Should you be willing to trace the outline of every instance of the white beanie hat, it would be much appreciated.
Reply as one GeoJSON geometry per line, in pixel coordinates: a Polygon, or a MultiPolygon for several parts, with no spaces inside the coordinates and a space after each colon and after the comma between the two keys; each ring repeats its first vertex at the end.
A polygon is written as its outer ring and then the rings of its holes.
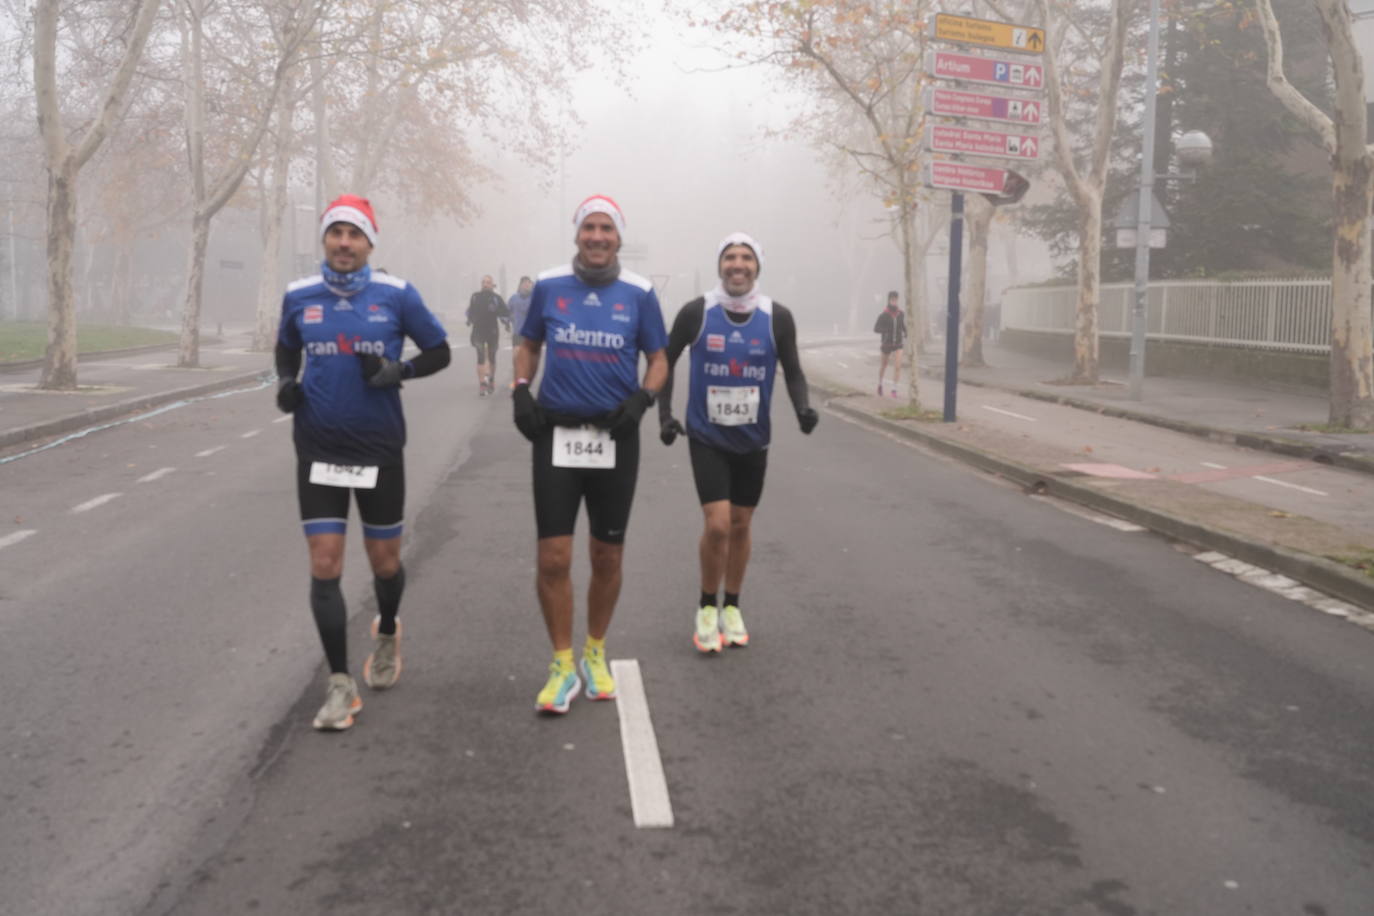
{"type": "Polygon", "coordinates": [[[720,260],[728,248],[737,245],[743,245],[752,249],[759,266],[759,272],[761,273],[763,258],[763,252],[760,244],[745,232],[733,232],[725,237],[720,243],[718,249],[717,264],[718,274],[720,260]]]}

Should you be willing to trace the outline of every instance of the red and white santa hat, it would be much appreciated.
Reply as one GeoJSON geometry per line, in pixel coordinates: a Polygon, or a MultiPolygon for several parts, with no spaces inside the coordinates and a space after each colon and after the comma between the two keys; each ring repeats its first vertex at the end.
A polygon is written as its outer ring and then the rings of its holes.
{"type": "Polygon", "coordinates": [[[592,195],[584,200],[578,207],[575,213],[573,221],[575,226],[580,227],[587,217],[594,213],[600,213],[608,215],[613,222],[618,232],[623,236],[625,228],[625,219],[617,203],[610,197],[603,195],[592,195]]]}
{"type": "Polygon", "coordinates": [[[375,216],[369,200],[355,195],[343,194],[329,205],[321,219],[320,230],[322,239],[332,224],[341,222],[351,224],[361,230],[375,248],[377,241],[378,230],[375,216]]]}

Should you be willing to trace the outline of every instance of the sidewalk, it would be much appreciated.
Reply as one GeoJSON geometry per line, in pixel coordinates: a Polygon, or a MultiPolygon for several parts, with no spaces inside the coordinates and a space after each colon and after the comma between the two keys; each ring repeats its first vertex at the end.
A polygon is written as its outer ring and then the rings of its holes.
{"type": "MultiPolygon", "coordinates": [[[[1374,612],[1374,478],[1374,435],[1309,432],[1296,427],[1327,422],[1328,406],[1324,392],[1266,389],[1208,379],[1147,377],[1142,401],[1132,401],[1123,379],[1108,377],[1097,387],[1061,384],[1069,366],[994,346],[985,347],[986,368],[960,370],[956,422],[892,419],[891,412],[905,401],[879,398],[873,392],[878,357],[873,341],[835,341],[830,359],[822,342],[815,341],[802,353],[809,379],[832,409],[1022,485],[1028,493],[1054,496],[1130,522],[1210,552],[1225,554],[1222,568],[1240,575],[1262,576],[1257,566],[1374,612]],[[1275,497],[1241,496],[1195,485],[1207,470],[1192,475],[1148,473],[1149,467],[1119,467],[1100,456],[1110,450],[1127,455],[1146,449],[1216,459],[1207,467],[1235,466],[1239,448],[1257,450],[1250,465],[1310,463],[1314,471],[1338,476],[1342,486],[1313,517],[1277,507],[1286,492],[1274,486],[1275,497]],[[1071,418],[1053,417],[1015,429],[981,408],[979,389],[1027,404],[1023,412],[1038,412],[1033,402],[1067,405],[1071,418]],[[1123,473],[1098,476],[1078,470],[1096,462],[1123,473]],[[1096,452],[1088,455],[1068,442],[1096,442],[1096,452]],[[1072,422],[1073,433],[1056,435],[1057,429],[1072,422]]],[[[939,414],[943,401],[943,349],[921,364],[921,405],[939,414]]],[[[1374,614],[1323,608],[1374,629],[1374,614]]]]}
{"type": "Polygon", "coordinates": [[[21,446],[38,444],[47,439],[104,423],[129,414],[182,400],[258,383],[264,377],[272,373],[271,353],[250,352],[251,337],[248,331],[228,332],[222,340],[202,339],[199,369],[176,369],[176,345],[116,354],[92,354],[78,359],[78,389],[72,393],[37,390],[42,367],[30,365],[19,368],[0,367],[0,452],[12,451],[21,446]]]}

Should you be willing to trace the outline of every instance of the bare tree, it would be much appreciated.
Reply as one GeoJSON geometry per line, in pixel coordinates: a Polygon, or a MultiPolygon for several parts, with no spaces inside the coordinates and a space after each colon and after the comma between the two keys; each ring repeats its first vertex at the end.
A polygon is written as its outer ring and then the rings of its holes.
{"type": "Polygon", "coordinates": [[[49,318],[48,340],[40,386],[52,389],[73,389],[77,386],[75,305],[71,280],[71,262],[76,229],[77,181],[81,169],[104,141],[121,109],[162,0],[139,0],[133,16],[112,39],[123,44],[123,53],[97,106],[94,118],[81,130],[69,135],[61,107],[57,73],[59,0],[38,0],[35,10],[34,74],[38,125],[43,144],[48,180],[47,207],[48,216],[47,239],[49,318]]]}
{"type": "Polygon", "coordinates": [[[1332,157],[1332,199],[1335,225],[1333,250],[1329,422],[1340,427],[1374,431],[1374,340],[1371,333],[1371,275],[1370,216],[1374,195],[1374,146],[1369,145],[1362,56],[1354,43],[1351,11],[1345,0],[1313,0],[1326,36],[1335,87],[1335,117],[1329,116],[1299,92],[1285,76],[1282,36],[1270,0],[1254,0],[1268,51],[1268,84],[1272,92],[1290,113],[1316,134],[1332,157]]]}

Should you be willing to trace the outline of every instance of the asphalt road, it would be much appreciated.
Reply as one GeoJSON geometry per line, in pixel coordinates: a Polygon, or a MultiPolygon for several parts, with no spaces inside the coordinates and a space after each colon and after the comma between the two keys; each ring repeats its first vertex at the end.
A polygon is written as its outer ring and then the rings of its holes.
{"type": "MultiPolygon", "coordinates": [[[[670,829],[635,828],[615,704],[580,701],[566,718],[542,720],[531,709],[548,660],[533,590],[533,527],[525,446],[509,425],[505,402],[473,399],[466,371],[406,386],[412,433],[405,677],[393,692],[371,693],[353,731],[321,736],[308,723],[321,698],[319,652],[306,604],[305,566],[291,486],[289,436],[262,392],[205,402],[0,468],[33,536],[0,549],[5,754],[0,759],[0,911],[22,913],[550,913],[758,914],[1367,913],[1374,894],[1374,770],[1367,753],[1374,731],[1371,635],[1213,570],[1156,536],[1115,530],[829,414],[811,438],[780,421],[743,598],[752,646],[704,659],[691,646],[699,520],[683,443],[666,450],[647,432],[621,602],[609,645],[611,657],[639,662],[675,820],[670,829]]],[[[355,664],[365,655],[369,608],[360,544],[348,556],[355,664]]]]}

